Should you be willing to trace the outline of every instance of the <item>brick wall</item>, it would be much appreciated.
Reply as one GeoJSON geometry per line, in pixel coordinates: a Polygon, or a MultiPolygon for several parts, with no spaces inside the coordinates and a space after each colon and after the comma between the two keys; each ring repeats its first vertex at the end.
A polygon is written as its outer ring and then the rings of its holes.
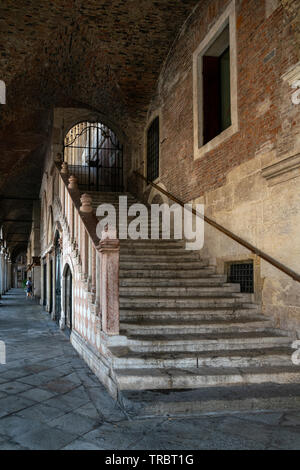
{"type": "MultiPolygon", "coordinates": [[[[172,48],[162,69],[153,98],[150,104],[148,115],[161,107],[162,124],[161,147],[161,180],[167,188],[183,200],[188,201],[224,184],[228,172],[245,161],[255,157],[256,152],[266,143],[276,149],[278,158],[292,148],[300,125],[299,110],[290,101],[291,89],[280,77],[289,67],[298,61],[299,46],[297,34],[299,27],[296,16],[298,1],[278,2],[278,6],[267,18],[265,1],[259,0],[236,1],[238,108],[239,131],[216,148],[194,161],[193,148],[193,95],[192,54],[229,3],[223,0],[213,0],[200,3],[192,15],[188,18],[172,48]]],[[[138,167],[144,160],[144,155],[140,149],[138,167]]]]}

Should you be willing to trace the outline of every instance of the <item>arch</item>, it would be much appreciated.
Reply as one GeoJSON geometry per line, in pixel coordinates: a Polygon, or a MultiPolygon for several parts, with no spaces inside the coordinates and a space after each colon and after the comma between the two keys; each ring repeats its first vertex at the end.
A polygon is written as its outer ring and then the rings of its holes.
{"type": "Polygon", "coordinates": [[[52,242],[53,224],[53,213],[52,206],[49,206],[48,216],[47,227],[47,244],[49,244],[52,242]]]}
{"type": "Polygon", "coordinates": [[[55,280],[55,319],[58,324],[60,324],[62,310],[61,299],[62,282],[61,275],[61,239],[60,232],[56,228],[54,236],[54,243],[55,265],[55,270],[54,268],[55,274],[54,278],[55,280]]]}
{"type": "Polygon", "coordinates": [[[109,127],[99,121],[83,121],[78,123],[69,130],[65,136],[64,143],[64,161],[68,163],[69,169],[69,173],[77,177],[79,186],[82,190],[95,191],[123,191],[124,184],[123,179],[123,145],[114,131],[109,127]]]}
{"type": "MultiPolygon", "coordinates": [[[[165,195],[164,194],[159,192],[158,190],[153,187],[151,187],[151,190],[149,194],[147,202],[151,205],[153,203],[165,203],[170,204],[169,198],[165,195]],[[162,202],[156,202],[156,201],[159,197],[161,201],[162,202]]],[[[167,190],[166,186],[162,183],[161,182],[157,184],[159,186],[166,191],[168,191],[167,190]]]]}
{"type": "Polygon", "coordinates": [[[72,330],[74,322],[73,320],[74,314],[73,310],[74,301],[73,290],[74,272],[72,262],[69,256],[63,267],[62,284],[62,295],[63,303],[62,301],[63,312],[61,322],[61,328],[66,328],[70,331],[72,330]]]}

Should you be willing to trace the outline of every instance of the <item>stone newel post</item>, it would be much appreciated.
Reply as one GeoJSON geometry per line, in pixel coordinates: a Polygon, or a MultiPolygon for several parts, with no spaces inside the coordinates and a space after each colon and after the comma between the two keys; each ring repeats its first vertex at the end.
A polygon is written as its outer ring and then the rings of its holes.
{"type": "Polygon", "coordinates": [[[105,333],[109,335],[119,335],[119,257],[120,243],[117,237],[116,230],[111,230],[109,231],[103,231],[102,234],[101,240],[98,246],[100,253],[101,262],[100,273],[100,304],[102,320],[102,328],[105,333]]]}

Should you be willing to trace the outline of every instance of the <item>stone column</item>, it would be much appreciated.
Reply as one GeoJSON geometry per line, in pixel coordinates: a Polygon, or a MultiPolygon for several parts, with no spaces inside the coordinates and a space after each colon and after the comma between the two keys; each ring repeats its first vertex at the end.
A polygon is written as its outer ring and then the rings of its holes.
{"type": "Polygon", "coordinates": [[[102,322],[102,330],[108,335],[119,335],[119,257],[120,243],[118,239],[117,240],[116,230],[111,230],[109,231],[103,231],[102,234],[101,240],[98,246],[101,261],[100,270],[100,310],[102,322]]]}
{"type": "Polygon", "coordinates": [[[8,261],[8,277],[7,288],[8,290],[11,289],[12,285],[12,263],[10,259],[8,261]]]}
{"type": "Polygon", "coordinates": [[[3,256],[2,249],[0,246],[0,299],[3,292],[3,279],[4,275],[3,270],[3,256]]]}

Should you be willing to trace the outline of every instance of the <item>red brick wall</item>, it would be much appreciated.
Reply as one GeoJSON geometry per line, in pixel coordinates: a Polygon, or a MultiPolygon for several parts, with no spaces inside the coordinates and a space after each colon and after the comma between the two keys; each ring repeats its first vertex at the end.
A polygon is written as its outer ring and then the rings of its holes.
{"type": "Polygon", "coordinates": [[[299,108],[292,104],[290,98],[292,90],[280,77],[288,68],[299,60],[296,30],[299,28],[296,18],[298,0],[282,1],[272,15],[266,18],[265,11],[265,1],[259,0],[236,1],[237,52],[238,106],[239,131],[202,158],[194,160],[193,153],[193,93],[192,54],[229,3],[223,0],[213,0],[199,3],[198,7],[185,23],[179,36],[175,42],[162,69],[155,94],[149,108],[149,114],[161,106],[162,118],[162,131],[161,140],[165,139],[161,146],[161,180],[169,190],[185,201],[201,195],[205,192],[224,184],[228,171],[245,161],[255,157],[255,153],[267,140],[276,149],[279,157],[291,149],[296,135],[300,129],[299,108]],[[266,100],[270,104],[266,112],[258,113],[258,108],[266,100]]]}

